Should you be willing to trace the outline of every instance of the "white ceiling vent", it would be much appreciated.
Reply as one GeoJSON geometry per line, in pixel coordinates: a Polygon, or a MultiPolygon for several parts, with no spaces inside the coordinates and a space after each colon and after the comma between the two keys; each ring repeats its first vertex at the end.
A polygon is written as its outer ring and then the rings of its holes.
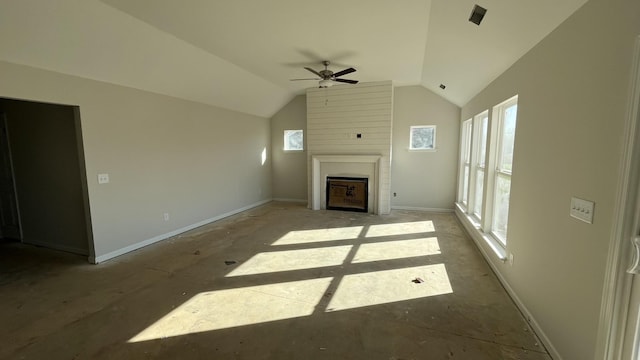
{"type": "Polygon", "coordinates": [[[487,11],[488,10],[476,4],[473,9],[471,14],[469,18],[469,21],[479,26],[484,17],[487,11]]]}

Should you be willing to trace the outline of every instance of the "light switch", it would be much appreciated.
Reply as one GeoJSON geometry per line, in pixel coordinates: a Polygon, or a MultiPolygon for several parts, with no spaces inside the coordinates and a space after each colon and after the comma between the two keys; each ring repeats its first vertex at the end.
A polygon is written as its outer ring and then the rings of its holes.
{"type": "Polygon", "coordinates": [[[104,184],[109,183],[109,174],[98,174],[98,184],[104,184]]]}
{"type": "Polygon", "coordinates": [[[570,216],[580,220],[591,224],[593,221],[594,208],[595,206],[594,202],[574,197],[571,198],[570,216]]]}

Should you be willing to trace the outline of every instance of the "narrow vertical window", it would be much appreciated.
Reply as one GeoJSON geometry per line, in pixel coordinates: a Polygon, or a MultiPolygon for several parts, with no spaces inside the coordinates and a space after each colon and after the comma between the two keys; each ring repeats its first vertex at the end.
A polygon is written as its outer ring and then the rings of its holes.
{"type": "Polygon", "coordinates": [[[461,132],[461,145],[460,150],[461,158],[460,162],[462,166],[460,170],[461,174],[459,194],[459,202],[466,207],[468,206],[469,188],[470,169],[471,163],[471,146],[472,124],[472,120],[470,119],[463,122],[461,132]]]}
{"type": "Polygon", "coordinates": [[[476,123],[476,127],[478,130],[477,135],[475,165],[475,181],[473,213],[479,220],[482,219],[483,200],[484,192],[484,185],[486,169],[485,168],[487,143],[488,125],[488,110],[475,116],[474,120],[476,123]]]}
{"type": "Polygon", "coordinates": [[[498,115],[498,143],[496,155],[496,175],[494,187],[494,198],[492,224],[492,234],[504,245],[506,246],[510,193],[515,136],[517,115],[517,97],[514,97],[495,107],[494,113],[498,115]]]}
{"type": "Polygon", "coordinates": [[[284,130],[284,151],[300,151],[304,149],[303,142],[303,130],[284,130]]]}

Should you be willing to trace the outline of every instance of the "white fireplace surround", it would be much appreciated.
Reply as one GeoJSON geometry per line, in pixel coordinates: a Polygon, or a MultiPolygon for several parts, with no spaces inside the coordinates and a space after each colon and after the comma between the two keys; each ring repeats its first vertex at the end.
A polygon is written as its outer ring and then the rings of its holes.
{"type": "Polygon", "coordinates": [[[379,214],[379,201],[381,198],[380,188],[381,190],[380,181],[382,179],[381,166],[382,155],[312,155],[311,167],[312,191],[311,208],[314,210],[326,209],[326,180],[327,176],[337,176],[360,177],[369,179],[369,213],[379,214]],[[363,166],[368,169],[362,171],[363,166]]]}

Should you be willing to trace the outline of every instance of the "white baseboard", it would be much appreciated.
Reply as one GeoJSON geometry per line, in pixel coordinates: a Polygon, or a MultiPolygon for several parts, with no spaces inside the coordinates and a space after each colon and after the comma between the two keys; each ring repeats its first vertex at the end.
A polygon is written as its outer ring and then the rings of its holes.
{"type": "Polygon", "coordinates": [[[391,209],[396,210],[413,210],[417,211],[438,212],[445,212],[449,213],[454,212],[454,209],[440,208],[428,208],[418,207],[398,206],[392,206],[391,209]]]}
{"type": "Polygon", "coordinates": [[[36,241],[23,241],[24,244],[39,246],[51,249],[58,250],[71,253],[82,255],[89,255],[89,251],[86,249],[79,248],[71,246],[64,245],[46,242],[36,241]]]}
{"type": "Polygon", "coordinates": [[[484,246],[491,246],[485,243],[481,233],[462,215],[455,211],[456,215],[462,224],[464,228],[476,245],[498,279],[530,325],[549,353],[553,360],[563,360],[556,348],[528,309],[524,304],[493,262],[490,255],[484,246]]]}
{"type": "Polygon", "coordinates": [[[272,198],[251,204],[241,208],[233,210],[205,220],[186,226],[164,234],[159,235],[154,237],[128,246],[96,257],[89,257],[89,263],[97,264],[127,253],[155,243],[167,239],[185,232],[208,224],[253,208],[267,203],[272,201],[272,198]]]}
{"type": "Polygon", "coordinates": [[[282,198],[273,198],[273,201],[287,202],[302,203],[307,204],[309,200],[305,199],[300,199],[282,198]]]}

